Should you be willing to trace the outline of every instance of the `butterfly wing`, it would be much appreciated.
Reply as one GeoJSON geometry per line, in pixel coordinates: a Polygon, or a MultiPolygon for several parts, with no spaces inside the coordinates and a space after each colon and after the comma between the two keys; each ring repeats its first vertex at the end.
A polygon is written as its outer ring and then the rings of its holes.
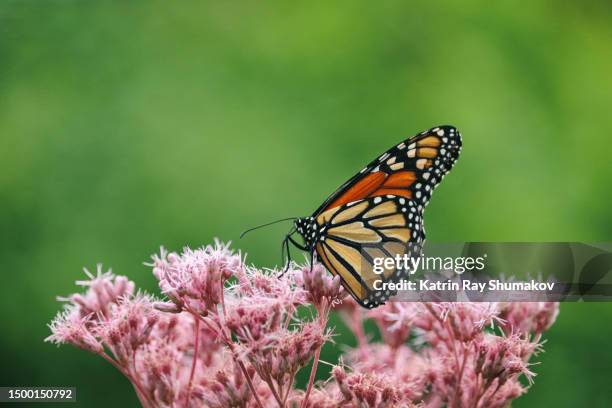
{"type": "Polygon", "coordinates": [[[374,259],[400,256],[419,257],[425,237],[423,222],[423,211],[434,189],[453,166],[459,155],[461,147],[460,133],[452,126],[440,126],[426,131],[395,146],[372,162],[330,196],[314,214],[320,237],[315,247],[318,256],[330,272],[341,275],[344,286],[361,305],[370,308],[378,306],[396,292],[390,290],[376,288],[374,284],[400,280],[409,272],[405,269],[388,268],[381,274],[374,273],[374,259]]]}
{"type": "Polygon", "coordinates": [[[404,268],[397,269],[393,267],[377,271],[375,259],[419,256],[421,244],[424,238],[422,227],[422,218],[419,214],[418,205],[413,201],[401,196],[389,195],[372,197],[341,205],[320,214],[316,219],[319,238],[315,247],[318,257],[331,273],[341,275],[343,285],[362,306],[370,308],[378,306],[395,293],[379,285],[391,281],[396,281],[406,276],[408,270],[404,268]]]}
{"type": "Polygon", "coordinates": [[[370,197],[382,196],[392,194],[413,200],[423,207],[427,204],[433,190],[453,166],[459,155],[461,148],[461,137],[457,129],[451,126],[439,126],[423,132],[398,144],[370,163],[340,187],[315,211],[314,217],[323,212],[350,202],[370,197]]]}

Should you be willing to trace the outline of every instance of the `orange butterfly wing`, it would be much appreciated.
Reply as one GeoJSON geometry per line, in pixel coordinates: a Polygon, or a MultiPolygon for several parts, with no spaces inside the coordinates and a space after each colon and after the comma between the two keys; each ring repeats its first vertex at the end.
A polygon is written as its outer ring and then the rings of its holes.
{"type": "MultiPolygon", "coordinates": [[[[316,246],[317,255],[331,273],[340,275],[344,286],[360,305],[371,308],[381,304],[394,293],[387,291],[373,291],[372,280],[381,276],[372,276],[371,269],[374,252],[384,256],[404,255],[417,256],[425,239],[422,213],[434,189],[453,166],[461,151],[461,135],[453,126],[438,126],[415,136],[395,146],[373,161],[356,175],[345,183],[322,204],[312,217],[317,220],[323,239],[316,246]]],[[[406,274],[406,270],[397,270],[382,277],[384,281],[396,281],[406,274]]]]}
{"type": "Polygon", "coordinates": [[[365,198],[388,195],[394,195],[416,200],[422,205],[426,204],[433,190],[441,180],[444,175],[451,169],[459,155],[461,148],[461,139],[460,134],[453,126],[438,126],[413,137],[395,146],[373,161],[343,185],[335,192],[315,211],[314,216],[335,207],[365,198]]]}

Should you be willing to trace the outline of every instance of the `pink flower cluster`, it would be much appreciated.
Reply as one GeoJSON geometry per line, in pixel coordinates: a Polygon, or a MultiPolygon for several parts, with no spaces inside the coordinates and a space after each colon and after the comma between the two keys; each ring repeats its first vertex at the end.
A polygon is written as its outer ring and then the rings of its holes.
{"type": "Polygon", "coordinates": [[[540,337],[554,322],[558,313],[558,303],[391,303],[370,311],[361,308],[344,292],[339,278],[329,275],[321,265],[292,266],[286,274],[250,267],[226,245],[217,243],[195,250],[187,248],[181,253],[167,253],[163,248],[150,265],[166,300],[135,292],[135,285],[125,277],[98,270],[96,275],[89,274],[89,280],[77,283],[86,288],[85,293],[59,299],[67,303],[49,326],[52,333],[46,340],[59,344],[70,344],[98,355],[117,368],[132,384],[143,407],[298,407],[302,408],[353,407],[503,407],[527,391],[522,378],[531,386],[534,376],[529,361],[541,348],[540,337]],[[356,338],[357,346],[346,350],[325,381],[316,382],[320,351],[334,337],[328,321],[331,312],[340,314],[356,338]],[[297,373],[310,365],[309,383],[303,390],[294,385],[297,373]],[[372,341],[373,335],[364,331],[364,322],[370,319],[376,323],[382,342],[372,341]]]}

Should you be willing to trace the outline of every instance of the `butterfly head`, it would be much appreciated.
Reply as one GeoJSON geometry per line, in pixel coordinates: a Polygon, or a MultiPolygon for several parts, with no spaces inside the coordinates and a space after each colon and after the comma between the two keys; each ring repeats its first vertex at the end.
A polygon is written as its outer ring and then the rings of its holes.
{"type": "Polygon", "coordinates": [[[309,250],[313,250],[315,246],[318,235],[317,224],[313,217],[305,217],[303,218],[299,218],[295,220],[295,231],[297,231],[304,240],[305,247],[309,250]]]}

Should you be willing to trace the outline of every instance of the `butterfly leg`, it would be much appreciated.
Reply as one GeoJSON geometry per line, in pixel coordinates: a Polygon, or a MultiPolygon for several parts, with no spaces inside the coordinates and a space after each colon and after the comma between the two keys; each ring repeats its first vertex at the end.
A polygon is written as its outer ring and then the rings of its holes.
{"type": "Polygon", "coordinates": [[[312,250],[310,253],[310,271],[311,273],[314,266],[314,252],[316,251],[312,250]]]}
{"type": "Polygon", "coordinates": [[[287,240],[286,238],[282,241],[281,248],[281,264],[283,264],[284,265],[286,261],[285,251],[287,246],[287,240]]]}
{"type": "Polygon", "coordinates": [[[281,278],[288,270],[290,266],[291,262],[291,256],[289,244],[288,240],[288,236],[283,240],[282,247],[282,262],[284,263],[286,262],[284,269],[278,277],[281,278]],[[287,255],[286,259],[285,257],[285,250],[287,254],[287,255]]]}
{"type": "Polygon", "coordinates": [[[279,277],[282,277],[288,270],[290,266],[291,262],[291,258],[290,247],[289,242],[296,246],[300,250],[309,252],[311,255],[311,268],[312,268],[314,252],[305,246],[301,244],[292,238],[291,235],[287,235],[283,241],[282,247],[282,251],[283,263],[285,259],[284,257],[285,249],[287,253],[287,262],[285,267],[279,277]]]}
{"type": "Polygon", "coordinates": [[[287,236],[287,239],[294,245],[298,248],[303,251],[310,251],[310,249],[301,244],[294,240],[291,236],[287,236]]]}

